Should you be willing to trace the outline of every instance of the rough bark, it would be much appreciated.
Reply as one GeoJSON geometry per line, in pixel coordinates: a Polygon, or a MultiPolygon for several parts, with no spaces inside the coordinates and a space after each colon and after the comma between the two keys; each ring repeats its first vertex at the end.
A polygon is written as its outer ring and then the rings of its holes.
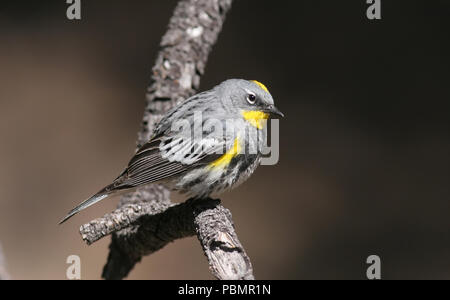
{"type": "MultiPolygon", "coordinates": [[[[159,185],[151,185],[139,189],[133,193],[122,197],[117,210],[80,227],[83,240],[90,244],[109,234],[112,234],[109,256],[102,275],[106,279],[121,279],[127,276],[134,266],[144,255],[148,255],[160,249],[170,242],[180,238],[197,235],[210,265],[211,272],[217,279],[253,279],[251,263],[236,235],[230,212],[220,204],[220,200],[207,199],[194,201],[190,199],[184,203],[176,205],[171,202],[169,190],[159,185]]],[[[198,89],[201,76],[204,72],[208,56],[221,30],[227,12],[230,8],[232,0],[181,0],[176,7],[165,35],[163,36],[146,97],[146,105],[141,130],[138,135],[138,147],[150,139],[155,126],[166,112],[180,101],[194,94],[198,89]]]]}
{"type": "Polygon", "coordinates": [[[6,263],[5,256],[4,256],[1,244],[0,245],[0,280],[6,280],[10,279],[10,277],[6,269],[6,263]]]}

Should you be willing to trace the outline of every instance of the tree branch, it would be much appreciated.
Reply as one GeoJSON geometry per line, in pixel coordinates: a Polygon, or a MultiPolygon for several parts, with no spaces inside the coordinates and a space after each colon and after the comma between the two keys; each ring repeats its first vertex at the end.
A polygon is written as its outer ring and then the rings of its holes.
{"type": "MultiPolygon", "coordinates": [[[[82,226],[80,230],[83,240],[90,244],[112,233],[109,256],[101,277],[107,279],[121,279],[127,276],[134,266],[144,255],[148,255],[160,249],[170,242],[180,238],[197,235],[210,265],[211,272],[217,279],[253,279],[251,263],[236,235],[229,210],[220,205],[220,200],[207,199],[195,201],[191,199],[181,204],[176,205],[171,202],[169,190],[159,185],[149,185],[121,198],[118,208],[113,212],[82,226]]],[[[150,139],[156,125],[166,112],[180,101],[196,93],[200,83],[200,77],[204,72],[208,56],[221,30],[227,12],[230,8],[232,0],[181,0],[176,7],[167,31],[163,36],[146,97],[146,106],[141,130],[138,135],[138,148],[150,139]]]]}

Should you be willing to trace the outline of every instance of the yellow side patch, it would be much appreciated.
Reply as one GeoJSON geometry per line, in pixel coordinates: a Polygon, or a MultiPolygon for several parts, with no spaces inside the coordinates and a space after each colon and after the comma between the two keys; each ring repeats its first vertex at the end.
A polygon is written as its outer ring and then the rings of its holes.
{"type": "Polygon", "coordinates": [[[269,119],[269,114],[261,111],[243,111],[242,114],[245,120],[247,121],[253,126],[259,129],[263,129],[265,127],[268,117],[269,119]]]}
{"type": "Polygon", "coordinates": [[[219,158],[213,162],[209,164],[210,167],[215,168],[222,168],[230,164],[231,160],[241,152],[241,146],[238,138],[235,138],[234,142],[233,147],[226,152],[226,153],[219,158]]]}
{"type": "Polygon", "coordinates": [[[269,93],[269,92],[266,86],[260,82],[255,80],[252,80],[252,82],[256,83],[258,86],[268,93],[269,93]]]}

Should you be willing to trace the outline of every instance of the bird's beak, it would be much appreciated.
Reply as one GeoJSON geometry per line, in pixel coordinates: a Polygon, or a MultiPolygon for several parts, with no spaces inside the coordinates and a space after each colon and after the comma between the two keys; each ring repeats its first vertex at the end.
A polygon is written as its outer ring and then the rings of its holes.
{"type": "Polygon", "coordinates": [[[273,105],[268,105],[265,111],[266,112],[273,116],[276,115],[274,116],[284,117],[284,114],[277,108],[273,105]]]}

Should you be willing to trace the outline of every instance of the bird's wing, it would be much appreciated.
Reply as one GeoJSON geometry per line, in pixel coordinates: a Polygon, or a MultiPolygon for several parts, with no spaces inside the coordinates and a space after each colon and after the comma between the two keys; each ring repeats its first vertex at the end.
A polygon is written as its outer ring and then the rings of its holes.
{"type": "Polygon", "coordinates": [[[92,205],[100,201],[116,191],[130,189],[142,185],[151,183],[172,177],[192,169],[199,166],[208,164],[223,155],[218,153],[226,144],[226,139],[204,138],[197,141],[193,141],[179,137],[166,137],[160,136],[154,138],[140,148],[131,160],[123,173],[112,183],[73,209],[61,220],[60,224],[64,222],[74,215],[92,205]]]}
{"type": "Polygon", "coordinates": [[[180,174],[199,166],[205,165],[219,158],[226,151],[227,145],[227,140],[223,138],[206,137],[201,139],[196,140],[180,137],[166,137],[155,137],[139,149],[129,163],[127,169],[116,179],[117,183],[114,189],[119,189],[132,188],[137,186],[151,183],[169,178],[180,174]]]}

